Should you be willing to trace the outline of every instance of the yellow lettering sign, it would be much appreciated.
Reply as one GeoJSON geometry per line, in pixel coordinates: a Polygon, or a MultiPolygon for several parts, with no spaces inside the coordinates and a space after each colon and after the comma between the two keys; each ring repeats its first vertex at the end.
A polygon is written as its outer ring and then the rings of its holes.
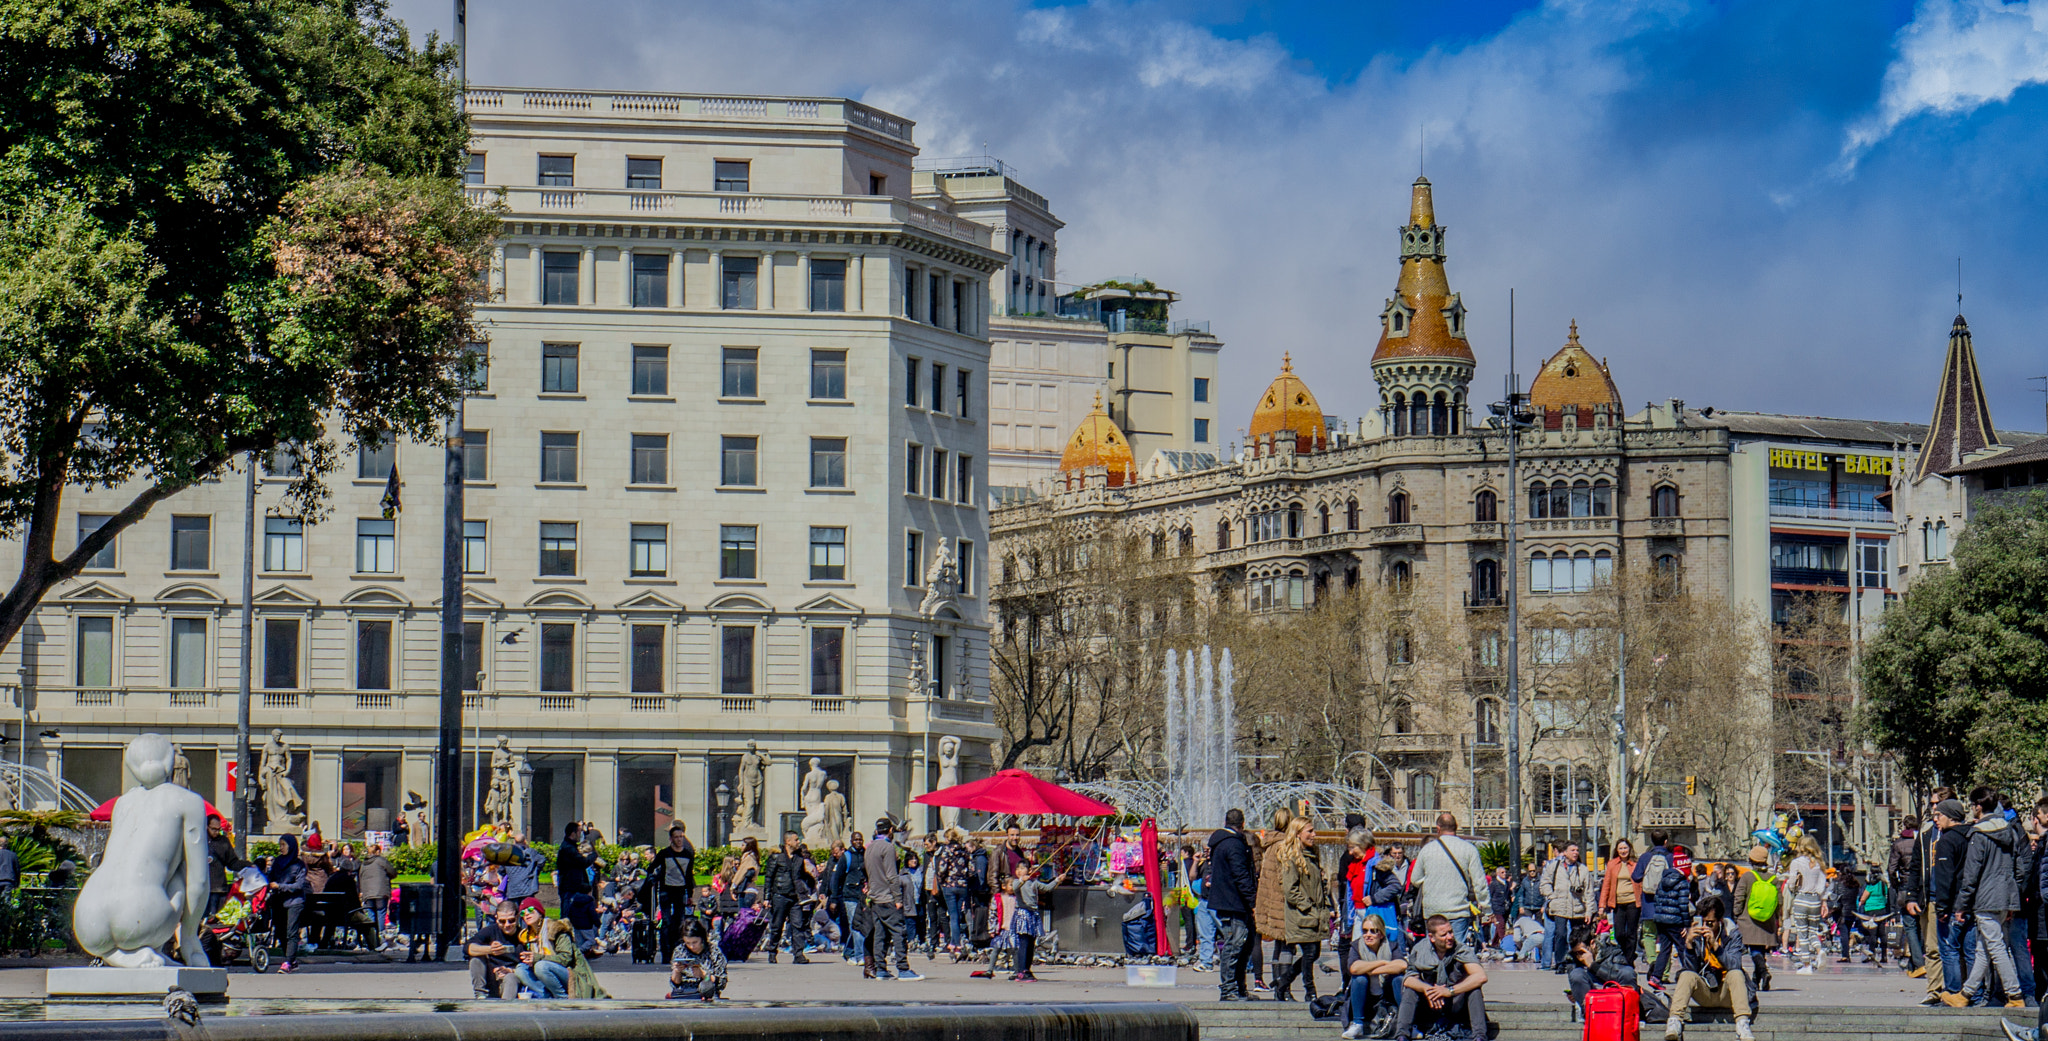
{"type": "Polygon", "coordinates": [[[1830,462],[1839,458],[1844,474],[1871,475],[1891,475],[1893,462],[1889,457],[1847,454],[1834,455],[1813,451],[1789,449],[1769,449],[1768,460],[1770,468],[1826,472],[1830,469],[1830,462]]]}

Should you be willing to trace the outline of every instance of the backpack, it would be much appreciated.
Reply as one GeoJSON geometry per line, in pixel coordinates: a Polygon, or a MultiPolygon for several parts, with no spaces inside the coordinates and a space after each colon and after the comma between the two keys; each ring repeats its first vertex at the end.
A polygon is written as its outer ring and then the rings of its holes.
{"type": "Polygon", "coordinates": [[[1889,906],[1889,896],[1882,878],[1871,882],[1863,887],[1860,903],[1860,910],[1867,914],[1875,914],[1885,912],[1889,906]]]}
{"type": "Polygon", "coordinates": [[[1757,923],[1768,923],[1778,913],[1780,897],[1777,887],[1770,879],[1759,874],[1753,880],[1747,900],[1745,909],[1750,918],[1757,923]]]}

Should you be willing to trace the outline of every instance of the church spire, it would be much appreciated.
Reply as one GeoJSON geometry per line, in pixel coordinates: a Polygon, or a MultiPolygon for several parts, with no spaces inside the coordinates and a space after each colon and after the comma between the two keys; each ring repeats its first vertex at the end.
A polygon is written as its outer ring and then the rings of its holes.
{"type": "Polygon", "coordinates": [[[1943,371],[1931,422],[1925,438],[1914,477],[1916,481],[1960,464],[1972,453],[1999,443],[1982,385],[1967,323],[1959,313],[1953,322],[1943,371]]]}

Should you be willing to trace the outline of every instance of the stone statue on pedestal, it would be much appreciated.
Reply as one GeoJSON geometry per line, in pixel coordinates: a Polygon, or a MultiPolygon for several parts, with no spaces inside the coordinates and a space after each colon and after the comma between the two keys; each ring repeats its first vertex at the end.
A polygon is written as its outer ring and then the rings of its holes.
{"type": "Polygon", "coordinates": [[[171,779],[172,783],[180,787],[191,790],[190,776],[191,764],[180,746],[173,744],[175,755],[171,779]]]}
{"type": "Polygon", "coordinates": [[[508,737],[499,734],[491,760],[491,777],[485,800],[484,815],[487,822],[507,827],[514,827],[519,803],[519,779],[516,772],[519,758],[510,748],[508,737]]]}
{"type": "Polygon", "coordinates": [[[747,752],[740,757],[731,832],[737,837],[744,837],[750,831],[763,832],[759,815],[766,802],[765,781],[765,769],[769,761],[768,755],[759,751],[756,742],[748,741],[747,752]]]}
{"type": "Polygon", "coordinates": [[[829,849],[833,844],[848,842],[851,834],[851,818],[846,798],[840,791],[840,783],[836,779],[826,781],[826,791],[821,804],[826,842],[821,848],[829,849]]]}
{"type": "Polygon", "coordinates": [[[824,801],[828,779],[825,771],[821,768],[820,759],[813,757],[808,760],[809,768],[800,782],[800,804],[804,812],[802,824],[804,842],[809,849],[830,849],[830,840],[824,809],[824,801]]]}
{"type": "Polygon", "coordinates": [[[258,774],[266,821],[264,830],[268,833],[293,833],[304,825],[303,799],[290,776],[292,755],[285,743],[282,729],[273,729],[261,752],[258,774]]]}
{"type": "Polygon", "coordinates": [[[205,801],[196,793],[170,782],[177,754],[169,740],[151,732],[129,742],[123,763],[140,784],[115,800],[103,860],[86,881],[73,907],[74,932],[82,947],[108,965],[123,968],[149,968],[174,964],[162,951],[175,940],[178,952],[188,966],[206,967],[210,964],[197,938],[210,894],[205,801]]]}
{"type": "MultiPolygon", "coordinates": [[[[941,738],[938,745],[939,767],[937,787],[943,789],[959,785],[959,738],[949,735],[941,738]]],[[[939,807],[939,815],[942,829],[951,829],[958,826],[961,810],[957,807],[939,807]]]]}
{"type": "Polygon", "coordinates": [[[925,596],[919,607],[920,614],[927,618],[934,618],[941,607],[951,605],[957,596],[958,568],[950,542],[947,538],[940,537],[924,576],[925,596]]]}

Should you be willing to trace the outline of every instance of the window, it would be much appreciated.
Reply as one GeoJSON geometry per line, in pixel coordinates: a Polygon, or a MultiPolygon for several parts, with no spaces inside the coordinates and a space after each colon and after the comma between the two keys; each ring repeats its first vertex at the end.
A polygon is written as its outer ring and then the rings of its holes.
{"type": "Polygon", "coordinates": [[[579,434],[572,432],[543,432],[541,436],[541,457],[540,478],[543,483],[559,483],[572,484],[577,481],[578,463],[579,434]]]}
{"type": "Polygon", "coordinates": [[[210,567],[210,516],[172,516],[171,521],[171,570],[205,571],[210,567]]]}
{"type": "Polygon", "coordinates": [[[943,278],[940,274],[933,273],[928,275],[926,298],[926,323],[937,327],[940,323],[943,278]]]}
{"type": "Polygon", "coordinates": [[[1197,403],[1205,403],[1209,401],[1209,388],[1210,382],[1209,378],[1196,377],[1193,381],[1193,401],[1197,403]]]}
{"type": "Polygon", "coordinates": [[[752,695],[754,691],[754,657],[755,629],[751,626],[722,626],[721,631],[721,693],[728,695],[752,695]]]}
{"type": "Polygon", "coordinates": [[[630,572],[635,577],[659,577],[667,574],[667,524],[639,524],[630,524],[629,532],[630,546],[630,572]]]}
{"type": "Polygon", "coordinates": [[[906,389],[905,404],[912,407],[920,406],[920,386],[921,360],[916,358],[907,358],[905,367],[906,377],[906,389]]]}
{"type": "Polygon", "coordinates": [[[955,502],[972,505],[974,480],[973,456],[962,455],[957,458],[956,465],[957,475],[955,483],[955,502]]]}
{"type": "Polygon", "coordinates": [[[632,306],[643,308],[657,308],[669,306],[668,291],[670,256],[665,253],[635,253],[632,258],[632,306]]]}
{"type": "Polygon", "coordinates": [[[483,669],[483,622],[465,622],[462,629],[460,674],[461,688],[465,691],[476,691],[480,689],[483,669]]]}
{"type": "Polygon", "coordinates": [[[965,418],[969,416],[969,410],[971,379],[971,370],[959,369],[956,373],[956,389],[955,414],[960,417],[965,418]]]}
{"type": "Polygon", "coordinates": [[[356,688],[362,690],[391,690],[391,663],[392,623],[388,621],[359,621],[356,628],[356,688]]]}
{"type": "Polygon", "coordinates": [[[911,266],[907,264],[904,267],[902,310],[903,317],[914,320],[915,316],[914,301],[916,280],[911,266]]]}
{"type": "MultiPolygon", "coordinates": [[[[110,541],[86,562],[85,567],[91,569],[111,569],[117,566],[117,539],[110,541]]],[[[88,537],[96,532],[110,519],[112,515],[80,513],[78,517],[78,539],[81,543],[88,537]]]]}
{"type": "Polygon", "coordinates": [[[1495,630],[1488,630],[1478,633],[1475,643],[1475,662],[1480,666],[1488,668],[1496,668],[1500,666],[1501,658],[1501,633],[1495,630]]]}
{"type": "Polygon", "coordinates": [[[665,628],[658,624],[636,624],[631,627],[631,690],[635,693],[663,693],[665,628]]]}
{"type": "Polygon", "coordinates": [[[463,175],[463,180],[466,185],[481,185],[486,183],[486,153],[478,152],[469,152],[463,175]]]}
{"type": "Polygon", "coordinates": [[[76,682],[80,687],[109,687],[113,685],[114,619],[110,616],[82,616],[77,619],[76,682]]]}
{"type": "Polygon", "coordinates": [[[626,163],[626,188],[637,190],[660,190],[662,186],[662,160],[658,158],[627,158],[626,163]]]}
{"type": "Polygon", "coordinates": [[[1391,589],[1397,594],[1406,594],[1410,590],[1412,582],[1412,568],[1409,562],[1404,560],[1397,560],[1390,564],[1388,570],[1388,579],[1391,589]]]}
{"type": "Polygon", "coordinates": [[[816,697],[840,696],[844,693],[843,680],[845,629],[837,627],[816,627],[811,630],[811,696],[816,697]]]}
{"type": "Polygon", "coordinates": [[[1571,483],[1569,494],[1570,517],[1592,517],[1591,494],[1591,483],[1582,479],[1571,483]]]}
{"type": "Polygon", "coordinates": [[[170,666],[170,686],[176,688],[196,688],[205,686],[207,674],[206,662],[207,646],[207,620],[203,618],[172,618],[171,623],[170,666]]]}
{"type": "Polygon", "coordinates": [[[299,687],[299,659],[300,621],[296,619],[265,619],[264,626],[263,686],[267,689],[295,689],[299,687]]]}
{"type": "Polygon", "coordinates": [[[542,384],[541,389],[543,393],[577,393],[579,388],[579,348],[578,344],[554,343],[544,343],[542,353],[542,384]]]}
{"type": "Polygon", "coordinates": [[[1680,504],[1678,490],[1674,487],[1666,485],[1656,488],[1652,494],[1652,517],[1679,517],[1680,504]]]}
{"type": "Polygon", "coordinates": [[[722,307],[726,309],[752,309],[756,308],[759,258],[726,256],[721,259],[722,293],[722,307]]]}
{"type": "Polygon", "coordinates": [[[631,348],[632,370],[632,394],[638,396],[666,396],[668,392],[668,377],[669,347],[656,345],[636,345],[631,348]]]}
{"type": "Polygon", "coordinates": [[[356,572],[364,574],[395,574],[395,521],[378,518],[364,518],[357,521],[357,533],[356,572]]]}
{"type": "Polygon", "coordinates": [[[487,574],[488,557],[487,546],[487,521],[466,519],[463,523],[462,542],[462,567],[465,574],[487,574]]]}
{"type": "Polygon", "coordinates": [[[545,623],[541,625],[540,652],[540,690],[548,692],[567,692],[574,690],[575,668],[575,647],[576,629],[574,623],[545,623]]]}
{"type": "Polygon", "coordinates": [[[463,474],[465,482],[484,482],[489,480],[489,432],[484,430],[464,430],[463,435],[463,474]]]}
{"type": "Polygon", "coordinates": [[[729,487],[751,487],[757,484],[757,454],[758,438],[750,436],[723,436],[721,440],[721,485],[729,487]]]}
{"type": "Polygon", "coordinates": [[[656,485],[666,485],[668,480],[667,470],[669,437],[665,434],[633,434],[631,438],[631,480],[633,484],[656,485]]]}
{"type": "Polygon", "coordinates": [[[581,254],[571,251],[549,251],[543,253],[543,305],[575,305],[579,303],[580,262],[581,254]]]}
{"type": "Polygon", "coordinates": [[[846,488],[846,461],[847,439],[813,437],[811,441],[811,486],[818,488],[846,488]]]}
{"type": "Polygon", "coordinates": [[[750,192],[750,165],[748,161],[734,161],[720,160],[714,162],[714,192],[750,192]]]}
{"type": "Polygon", "coordinates": [[[846,576],[846,529],[842,527],[811,527],[810,532],[810,561],[809,576],[811,581],[843,581],[846,576]]]}
{"type": "Polygon", "coordinates": [[[922,533],[913,531],[906,534],[905,547],[905,557],[904,586],[918,586],[922,584],[922,533]]]}
{"type": "Polygon", "coordinates": [[[758,395],[758,349],[747,347],[726,347],[721,350],[721,397],[755,399],[758,395]]]}
{"type": "Polygon", "coordinates": [[[974,596],[975,554],[975,545],[972,541],[962,540],[959,544],[957,559],[957,593],[962,596],[974,596]]]}
{"type": "Polygon", "coordinates": [[[1501,744],[1501,733],[1500,720],[1501,706],[1499,702],[1490,698],[1482,698],[1475,703],[1475,742],[1480,745],[1489,746],[1501,744]]]}
{"type": "Polygon", "coordinates": [[[757,527],[749,525],[721,525],[720,530],[720,579],[757,579],[757,527]]]}
{"type": "Polygon", "coordinates": [[[1194,420],[1194,441],[1199,444],[1206,444],[1209,440],[1210,419],[1198,418],[1194,420]]]}
{"type": "Polygon", "coordinates": [[[1552,591],[1552,571],[1551,560],[1546,552],[1537,552],[1531,555],[1529,588],[1531,593],[1548,593],[1552,591]]]}
{"type": "Polygon", "coordinates": [[[1948,528],[1945,521],[1938,521],[1931,524],[1923,523],[1923,560],[1930,562],[1947,561],[1949,554],[1948,528]]]}
{"type": "Polygon", "coordinates": [[[810,263],[810,308],[814,311],[845,311],[846,261],[839,259],[824,260],[812,259],[810,263]]]}
{"type": "Polygon", "coordinates": [[[543,576],[572,576],[576,574],[577,564],[577,524],[573,522],[545,522],[540,525],[539,573],[543,576]]]}
{"type": "Polygon", "coordinates": [[[264,547],[263,570],[271,572],[288,572],[295,573],[304,571],[303,537],[303,520],[292,517],[266,517],[264,524],[264,547]]]}
{"type": "Polygon", "coordinates": [[[947,365],[934,362],[931,367],[931,393],[929,407],[933,412],[945,412],[945,398],[947,365]]]}
{"type": "Polygon", "coordinates": [[[1653,562],[1653,595],[1660,598],[1676,596],[1682,589],[1682,565],[1678,554],[1664,553],[1657,556],[1653,562]]]}
{"type": "Polygon", "coordinates": [[[870,173],[868,181],[869,187],[868,194],[875,196],[887,194],[886,186],[887,182],[886,175],[870,173]]]}
{"type": "Polygon", "coordinates": [[[264,471],[267,476],[288,477],[297,477],[303,475],[303,462],[296,447],[288,444],[277,444],[263,462],[264,471]]]}
{"type": "Polygon", "coordinates": [[[906,465],[905,486],[906,494],[915,495],[922,494],[923,447],[915,444],[906,445],[905,467],[906,465]]]}
{"type": "Polygon", "coordinates": [[[1354,498],[1347,501],[1346,506],[1346,530],[1358,530],[1360,526],[1360,510],[1358,501],[1354,498]]]}
{"type": "Polygon", "coordinates": [[[537,158],[538,170],[537,185],[544,187],[571,187],[574,183],[574,155],[542,155],[537,158]]]}
{"type": "Polygon", "coordinates": [[[395,441],[387,440],[378,446],[361,445],[358,449],[358,479],[372,479],[381,480],[388,479],[395,464],[395,441]]]}
{"type": "Polygon", "coordinates": [[[814,399],[839,400],[846,398],[846,373],[847,351],[839,349],[812,349],[811,354],[811,387],[810,396],[814,399]]]}
{"type": "Polygon", "coordinates": [[[1220,551],[1231,549],[1231,532],[1229,520],[1218,520],[1216,534],[1216,549],[1220,551]]]}
{"type": "Polygon", "coordinates": [[[1589,591],[1593,586],[1610,584],[1613,579],[1613,558],[1611,552],[1603,549],[1595,552],[1593,557],[1592,574],[1592,584],[1580,591],[1589,591]]]}
{"type": "Polygon", "coordinates": [[[1388,524],[1404,524],[1409,522],[1409,498],[1404,492],[1395,492],[1388,497],[1388,524]]]}
{"type": "Polygon", "coordinates": [[[1599,517],[1611,516],[1613,512],[1612,505],[1612,487],[1608,479],[1603,478],[1593,481],[1591,509],[1592,516],[1599,517]]]}
{"type": "Polygon", "coordinates": [[[1497,498],[1491,490],[1482,490],[1475,496],[1474,511],[1474,522],[1497,522],[1497,498]]]}
{"type": "Polygon", "coordinates": [[[950,497],[948,485],[951,476],[949,454],[946,450],[934,448],[932,452],[931,469],[928,494],[932,498],[943,501],[950,497]]]}
{"type": "Polygon", "coordinates": [[[1857,584],[1862,587],[1882,588],[1888,586],[1888,541],[1859,541],[1857,563],[1857,584]]]}
{"type": "Polygon", "coordinates": [[[1481,559],[1474,564],[1472,576],[1472,597],[1475,605],[1499,603],[1500,598],[1500,580],[1499,563],[1491,559],[1481,559]]]}
{"type": "Polygon", "coordinates": [[[464,345],[463,364],[466,370],[466,389],[471,393],[483,393],[489,391],[490,361],[490,348],[488,342],[471,342],[464,345]]]}
{"type": "Polygon", "coordinates": [[[954,280],[951,284],[951,297],[952,323],[955,331],[967,332],[965,298],[966,283],[954,280]]]}
{"type": "Polygon", "coordinates": [[[1438,809],[1438,790],[1437,779],[1429,772],[1416,772],[1409,776],[1408,808],[1412,811],[1433,811],[1438,809]]]}
{"type": "Polygon", "coordinates": [[[1413,660],[1413,641],[1411,635],[1405,631],[1396,630],[1388,635],[1388,650],[1387,655],[1389,664],[1410,664],[1413,660]]]}

